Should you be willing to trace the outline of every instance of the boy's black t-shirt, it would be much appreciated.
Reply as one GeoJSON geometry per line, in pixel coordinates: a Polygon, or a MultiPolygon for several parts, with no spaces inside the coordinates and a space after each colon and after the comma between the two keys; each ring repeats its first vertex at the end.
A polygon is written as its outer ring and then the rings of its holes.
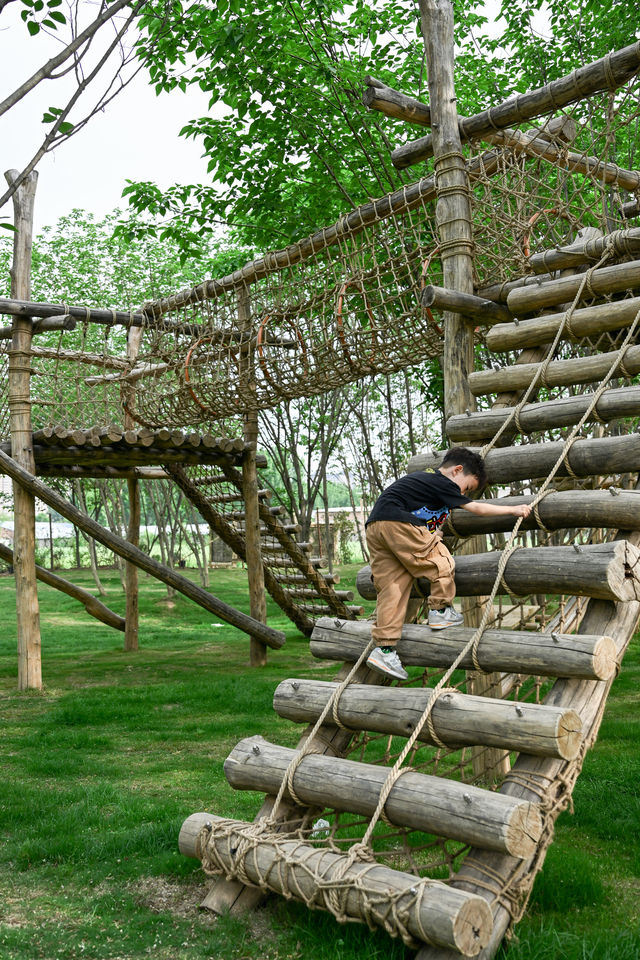
{"type": "Polygon", "coordinates": [[[402,477],[385,489],[376,502],[366,524],[376,521],[389,521],[404,522],[419,526],[425,526],[432,531],[437,530],[447,518],[452,508],[471,502],[471,498],[463,494],[455,482],[440,472],[430,473],[419,471],[402,477]]]}

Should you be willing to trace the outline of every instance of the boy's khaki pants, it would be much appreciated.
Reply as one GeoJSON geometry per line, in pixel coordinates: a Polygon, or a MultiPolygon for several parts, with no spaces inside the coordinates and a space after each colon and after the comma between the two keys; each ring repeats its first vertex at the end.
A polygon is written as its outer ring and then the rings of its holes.
{"type": "Polygon", "coordinates": [[[450,553],[438,537],[425,527],[397,521],[375,521],[366,527],[366,536],[373,579],[377,592],[376,623],[372,628],[372,636],[378,645],[385,645],[385,641],[395,641],[400,638],[413,581],[419,577],[426,577],[431,583],[431,591],[428,601],[429,609],[441,609],[451,604],[455,596],[454,561],[450,553]]]}

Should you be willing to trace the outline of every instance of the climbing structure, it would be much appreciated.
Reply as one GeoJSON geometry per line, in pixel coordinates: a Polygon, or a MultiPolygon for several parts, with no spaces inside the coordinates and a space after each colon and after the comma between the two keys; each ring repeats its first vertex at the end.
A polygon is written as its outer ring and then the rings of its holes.
{"type": "MultiPolygon", "coordinates": [[[[330,911],[341,921],[358,920],[383,927],[418,948],[419,959],[494,955],[508,927],[520,917],[552,836],[556,816],[567,807],[586,751],[596,738],[606,699],[640,615],[638,388],[640,309],[638,174],[633,168],[640,46],[636,44],[563,80],[462,122],[469,144],[448,153],[429,136],[392,154],[398,165],[435,155],[434,189],[461,170],[468,176],[469,236],[442,236],[447,206],[439,205],[440,234],[422,251],[421,321],[445,329],[445,377],[449,376],[447,432],[452,443],[481,448],[494,492],[534,504],[530,519],[480,518],[454,510],[447,532],[457,546],[457,584],[468,626],[435,632],[419,621],[405,626],[397,652],[411,673],[408,682],[387,686],[363,664],[371,644],[370,624],[329,617],[317,622],[310,642],[313,656],[344,662],[335,683],[287,678],[275,690],[274,709],[282,716],[308,726],[296,751],[253,737],[238,743],[227,759],[224,772],[234,789],[263,790],[268,796],[253,825],[208,813],[193,814],[182,826],[180,848],[218,878],[204,904],[215,910],[249,908],[268,889],[330,911]],[[447,258],[472,250],[473,290],[453,286],[447,258]],[[465,344],[446,343],[451,315],[475,332],[477,370],[465,344]]],[[[431,123],[430,109],[373,80],[365,96],[371,107],[414,122],[431,123]]],[[[373,323],[364,306],[359,329],[372,361],[373,323]]],[[[442,453],[414,457],[407,470],[437,469],[442,453]]],[[[364,596],[376,596],[366,569],[359,579],[364,596]]],[[[443,183],[442,195],[460,192],[452,181],[443,183]]],[[[416,604],[429,586],[416,583],[416,604]]]]}
{"type": "MultiPolygon", "coordinates": [[[[90,443],[102,458],[72,461],[80,469],[117,469],[135,455],[138,471],[156,464],[175,481],[212,527],[247,562],[302,630],[312,632],[311,653],[343,664],[334,683],[286,678],[274,693],[277,713],[307,727],[296,752],[253,737],[235,746],[224,767],[231,786],[268,794],[253,825],[212,813],[197,813],[185,820],[180,847],[218,878],[205,903],[213,909],[250,907],[267,889],[384,929],[418,948],[420,959],[493,955],[509,925],[518,919],[599,725],[610,686],[640,615],[638,502],[640,374],[640,174],[634,168],[639,101],[640,42],[544,87],[462,120],[455,114],[450,23],[442,6],[424,0],[430,107],[371,79],[364,97],[371,108],[434,130],[391,154],[398,167],[429,163],[416,183],[346,214],[338,223],[224,277],[146,305],[133,314],[13,301],[0,302],[3,312],[40,318],[59,331],[60,345],[23,348],[39,371],[32,391],[36,470],[50,472],[90,443]],[[448,438],[483,450],[493,494],[525,498],[535,506],[526,523],[454,512],[447,531],[456,549],[458,588],[467,626],[435,633],[418,621],[405,626],[398,653],[412,675],[401,687],[385,685],[363,665],[371,645],[369,623],[356,620],[331,582],[261,496],[256,471],[256,411],[443,354],[448,438]],[[240,444],[211,435],[209,423],[239,416],[245,421],[240,444]]],[[[54,497],[0,449],[0,467],[47,503],[54,497]]],[[[440,453],[414,457],[408,470],[438,467],[440,453]]],[[[254,620],[242,627],[277,646],[279,640],[254,620]]],[[[424,598],[425,584],[416,584],[416,606],[424,598]]]]}

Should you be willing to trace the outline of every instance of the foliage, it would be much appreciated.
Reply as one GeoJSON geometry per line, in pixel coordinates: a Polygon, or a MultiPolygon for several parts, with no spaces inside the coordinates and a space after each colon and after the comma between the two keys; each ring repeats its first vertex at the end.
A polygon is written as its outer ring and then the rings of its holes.
{"type": "MultiPolygon", "coordinates": [[[[210,4],[197,0],[185,6],[176,2],[167,13],[173,29],[158,40],[158,6],[149,3],[142,19],[143,37],[138,49],[158,93],[195,84],[210,95],[211,114],[185,122],[181,135],[201,141],[211,175],[210,184],[177,184],[164,192],[151,182],[131,183],[126,190],[132,208],[164,219],[163,233],[197,255],[194,239],[218,220],[231,224],[237,237],[261,248],[285,245],[335,220],[348,209],[420,175],[420,167],[406,175],[394,170],[389,160],[389,147],[416,136],[415,130],[366,110],[360,99],[368,73],[411,95],[425,98],[426,79],[417,8],[414,0],[360,0],[348,4],[340,0],[261,0],[250,8],[223,0],[216,5],[222,16],[212,17],[210,4]]],[[[517,92],[532,89],[632,41],[638,26],[633,0],[616,0],[612,7],[601,0],[520,0],[502,3],[497,24],[490,23],[484,6],[468,0],[455,0],[457,102],[461,114],[474,113],[517,92]]]]}

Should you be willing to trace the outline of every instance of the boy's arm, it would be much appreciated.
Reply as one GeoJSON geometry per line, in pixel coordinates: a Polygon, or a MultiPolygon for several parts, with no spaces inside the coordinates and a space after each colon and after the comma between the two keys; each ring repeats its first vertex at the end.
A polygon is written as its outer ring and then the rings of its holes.
{"type": "Polygon", "coordinates": [[[530,515],[532,508],[530,504],[510,505],[502,505],[493,503],[483,500],[475,500],[461,506],[460,508],[479,516],[508,515],[527,518],[530,515]]]}

